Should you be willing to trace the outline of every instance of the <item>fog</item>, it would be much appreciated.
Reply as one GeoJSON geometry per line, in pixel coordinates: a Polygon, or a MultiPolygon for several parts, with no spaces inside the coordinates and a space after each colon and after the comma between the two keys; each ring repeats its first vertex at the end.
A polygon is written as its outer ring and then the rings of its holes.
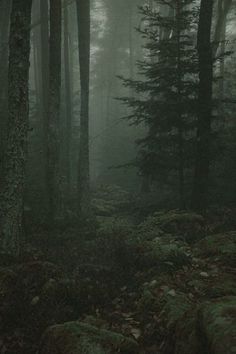
{"type": "Polygon", "coordinates": [[[235,269],[236,201],[236,52],[236,0],[0,0],[0,280],[0,353],[11,354],[130,354],[231,354],[235,348],[235,287],[233,273],[235,269]]]}

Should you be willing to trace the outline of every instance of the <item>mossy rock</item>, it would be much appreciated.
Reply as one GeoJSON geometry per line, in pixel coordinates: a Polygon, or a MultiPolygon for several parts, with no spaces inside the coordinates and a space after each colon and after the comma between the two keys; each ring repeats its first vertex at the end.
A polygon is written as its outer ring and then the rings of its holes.
{"type": "Polygon", "coordinates": [[[200,215],[195,213],[187,212],[175,211],[171,211],[163,214],[155,214],[159,219],[159,227],[166,233],[170,233],[170,234],[179,236],[183,238],[189,242],[193,242],[198,239],[205,235],[205,222],[204,217],[200,215]]]}
{"type": "Polygon", "coordinates": [[[176,354],[230,354],[235,353],[236,347],[236,297],[223,297],[216,301],[208,302],[198,305],[191,305],[188,301],[184,304],[184,297],[182,297],[182,301],[180,296],[170,302],[168,301],[164,307],[163,316],[166,316],[167,328],[169,334],[167,338],[166,343],[163,349],[163,353],[167,354],[171,353],[176,354]]]}
{"type": "Polygon", "coordinates": [[[159,300],[158,297],[153,294],[150,290],[151,289],[144,289],[143,293],[142,294],[137,303],[137,307],[139,311],[140,312],[145,315],[146,314],[149,312],[158,312],[160,308],[159,300]]]}
{"type": "Polygon", "coordinates": [[[105,200],[124,201],[129,200],[131,196],[130,197],[130,193],[124,190],[119,186],[115,185],[100,185],[98,189],[97,189],[95,193],[95,197],[98,198],[105,200]]]}
{"type": "Polygon", "coordinates": [[[230,274],[220,273],[219,275],[209,279],[207,285],[205,282],[205,287],[203,287],[204,292],[207,297],[207,298],[211,299],[212,298],[218,298],[226,296],[236,296],[235,276],[234,276],[230,274]]]}
{"type": "Polygon", "coordinates": [[[199,311],[198,320],[200,332],[200,335],[203,335],[207,349],[210,354],[232,354],[236,352],[236,297],[235,296],[231,297],[225,297],[217,301],[211,302],[206,303],[202,305],[199,311]]]}
{"type": "Polygon", "coordinates": [[[22,296],[22,295],[19,291],[16,286],[17,280],[17,274],[12,271],[11,269],[7,268],[0,268],[0,301],[1,299],[0,306],[0,329],[2,333],[5,330],[15,324],[18,319],[17,317],[19,312],[18,311],[22,296]]]}
{"type": "MultiPolygon", "coordinates": [[[[197,314],[198,306],[193,306],[186,311],[178,322],[175,329],[174,335],[172,340],[174,343],[172,351],[175,354],[206,354],[202,346],[201,340],[198,335],[197,328],[197,314]]],[[[168,354],[170,353],[165,353],[168,354]]]]}
{"type": "Polygon", "coordinates": [[[201,256],[209,257],[213,257],[220,260],[226,264],[232,265],[236,265],[236,232],[229,232],[227,233],[218,234],[214,235],[211,235],[200,241],[196,244],[195,253],[201,256]]]}
{"type": "Polygon", "coordinates": [[[36,261],[32,262],[29,262],[21,264],[15,268],[18,275],[18,280],[19,284],[23,284],[26,288],[34,289],[34,290],[39,292],[45,283],[50,279],[60,279],[62,275],[62,273],[58,267],[54,264],[50,262],[44,261],[36,261]]]}
{"type": "Polygon", "coordinates": [[[157,212],[152,216],[147,218],[145,222],[140,225],[140,233],[146,234],[149,239],[168,234],[181,238],[188,242],[193,242],[205,236],[205,222],[204,217],[195,213],[178,211],[174,210],[167,212],[157,212]]]}
{"type": "Polygon", "coordinates": [[[116,212],[116,207],[110,202],[106,200],[100,199],[93,199],[91,203],[92,203],[92,207],[95,215],[100,216],[111,216],[115,214],[116,212]]]}
{"type": "Polygon", "coordinates": [[[163,347],[162,353],[165,354],[173,353],[174,354],[203,354],[195,349],[198,348],[198,340],[196,332],[196,306],[189,299],[186,295],[182,293],[178,293],[174,296],[172,296],[167,293],[164,298],[164,305],[162,309],[161,315],[161,319],[164,326],[165,330],[163,334],[166,337],[163,347]]]}
{"type": "Polygon", "coordinates": [[[14,291],[16,282],[17,280],[17,275],[15,272],[8,268],[0,268],[0,295],[1,299],[6,297],[7,296],[13,291],[14,291]]]}
{"type": "Polygon", "coordinates": [[[149,216],[144,222],[139,225],[136,232],[137,236],[137,238],[141,240],[145,240],[150,241],[156,238],[164,235],[163,229],[162,231],[159,224],[159,218],[158,218],[155,216],[149,216]]]}
{"type": "Polygon", "coordinates": [[[162,316],[164,316],[166,321],[166,324],[167,328],[171,328],[171,327],[176,325],[177,322],[181,320],[184,315],[192,306],[192,304],[190,300],[183,294],[177,294],[174,296],[167,293],[165,297],[165,304],[162,310],[162,316]]]}
{"type": "Polygon", "coordinates": [[[44,335],[40,347],[39,354],[103,354],[122,353],[126,354],[138,352],[138,345],[133,339],[127,338],[120,334],[97,328],[88,324],[77,321],[73,322],[70,322],[50,327],[44,335]]]}
{"type": "Polygon", "coordinates": [[[143,244],[142,252],[139,253],[139,260],[138,264],[143,264],[144,268],[149,269],[153,268],[157,269],[161,272],[175,271],[191,264],[191,255],[189,252],[188,246],[184,243],[173,240],[166,238],[157,238],[153,240],[145,242],[143,244]]]}

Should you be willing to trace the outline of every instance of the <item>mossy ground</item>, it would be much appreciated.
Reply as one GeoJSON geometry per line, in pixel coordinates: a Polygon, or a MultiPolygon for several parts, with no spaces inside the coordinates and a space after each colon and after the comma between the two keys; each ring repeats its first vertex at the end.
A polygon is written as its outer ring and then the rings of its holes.
{"type": "MultiPolygon", "coordinates": [[[[2,266],[0,270],[0,293],[1,297],[0,316],[0,350],[6,354],[36,354],[43,332],[49,327],[70,322],[66,327],[55,327],[66,330],[69,346],[79,346],[81,353],[112,354],[125,349],[109,346],[111,335],[113,336],[111,342],[135,340],[138,344],[133,353],[140,354],[231,354],[235,348],[235,325],[234,316],[236,307],[235,300],[236,292],[234,272],[236,239],[234,230],[214,234],[211,222],[198,215],[186,212],[172,211],[155,213],[141,221],[126,208],[132,199],[118,189],[119,200],[109,200],[110,191],[105,193],[104,201],[110,205],[113,214],[108,216],[98,215],[98,229],[90,231],[73,228],[58,231],[54,233],[43,230],[36,231],[19,259],[6,259],[2,256],[2,266]],[[85,332],[78,343],[77,330],[85,332]],[[77,325],[73,329],[71,322],[77,325]],[[84,329],[93,328],[92,332],[84,329]]],[[[55,340],[45,342],[43,354],[54,354],[55,340]]],[[[63,342],[65,333],[57,332],[63,342]]],[[[95,198],[103,199],[101,190],[95,198]]],[[[63,354],[74,354],[69,348],[63,354]]]]}

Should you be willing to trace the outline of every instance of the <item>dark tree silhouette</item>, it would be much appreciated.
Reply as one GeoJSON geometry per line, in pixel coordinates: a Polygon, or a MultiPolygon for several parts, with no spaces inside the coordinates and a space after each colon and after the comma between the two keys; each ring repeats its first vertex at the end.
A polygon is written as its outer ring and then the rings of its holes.
{"type": "Polygon", "coordinates": [[[87,218],[90,214],[90,192],[89,169],[89,87],[90,65],[90,0],[77,0],[78,35],[79,45],[80,80],[81,86],[81,101],[80,124],[79,158],[78,179],[78,211],[81,218],[87,218]]]}
{"type": "Polygon", "coordinates": [[[25,182],[25,169],[27,153],[28,117],[28,90],[29,68],[30,46],[30,28],[32,0],[13,0],[12,5],[10,32],[9,52],[8,97],[8,112],[9,110],[7,131],[6,148],[3,164],[3,184],[1,187],[1,194],[0,198],[1,204],[1,212],[0,219],[1,247],[5,252],[15,254],[19,253],[20,239],[22,231],[23,207],[23,198],[25,182]]]}
{"type": "Polygon", "coordinates": [[[198,116],[197,139],[197,146],[196,159],[192,206],[196,211],[204,211],[207,206],[207,200],[209,177],[210,157],[211,135],[212,111],[212,97],[213,75],[213,59],[211,37],[211,33],[213,13],[213,0],[202,0],[201,3],[198,30],[198,38],[197,45],[199,61],[199,83],[198,106],[198,116]]]}

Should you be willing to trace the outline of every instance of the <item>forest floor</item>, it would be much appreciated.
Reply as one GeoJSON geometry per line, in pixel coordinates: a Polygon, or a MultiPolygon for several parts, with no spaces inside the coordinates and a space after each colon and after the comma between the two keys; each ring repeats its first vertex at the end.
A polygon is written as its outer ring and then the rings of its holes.
{"type": "Polygon", "coordinates": [[[154,205],[133,197],[118,187],[104,186],[94,193],[93,206],[96,217],[96,226],[81,229],[71,226],[52,231],[32,227],[29,238],[20,257],[15,259],[2,255],[0,261],[0,354],[110,354],[114,353],[159,354],[233,354],[236,349],[236,297],[235,274],[236,252],[236,210],[215,208],[205,217],[193,213],[174,210],[157,210],[154,205]]]}

